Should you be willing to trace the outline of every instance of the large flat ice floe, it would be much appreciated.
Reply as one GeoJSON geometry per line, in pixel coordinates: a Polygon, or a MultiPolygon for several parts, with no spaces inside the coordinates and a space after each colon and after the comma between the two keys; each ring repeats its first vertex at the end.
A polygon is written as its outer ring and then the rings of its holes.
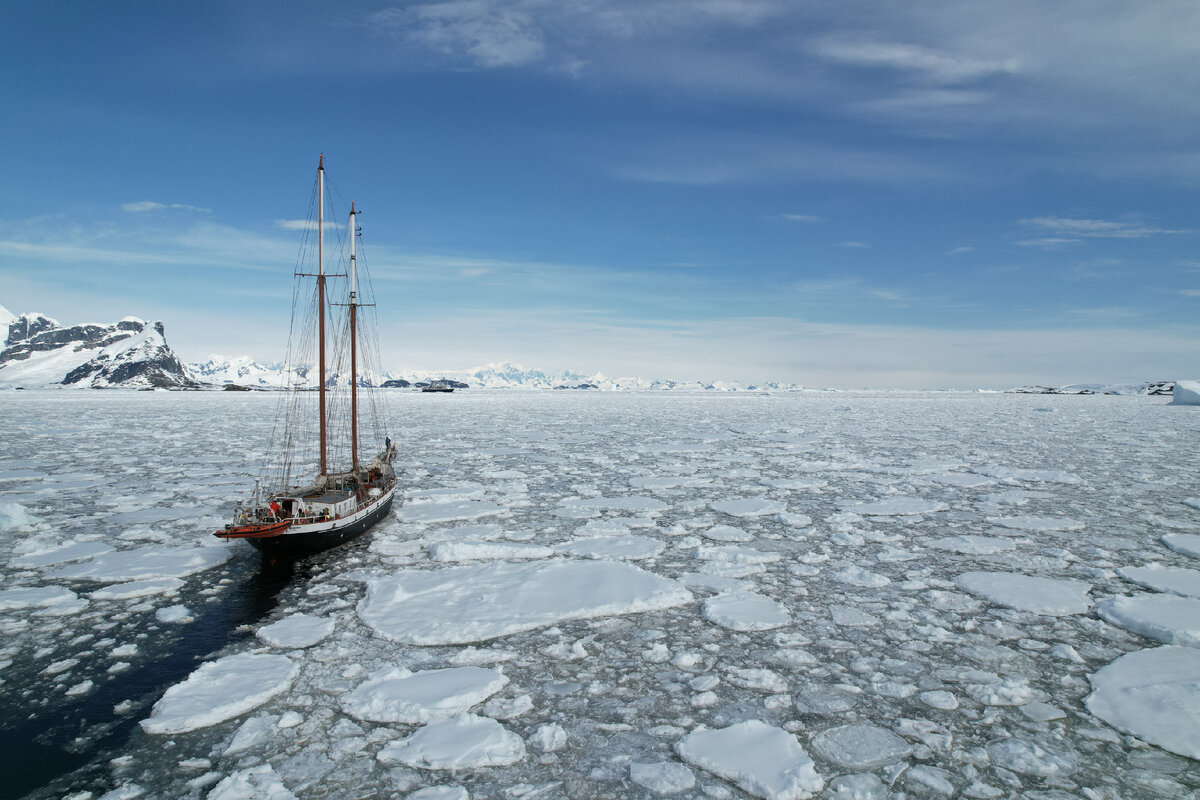
{"type": "Polygon", "coordinates": [[[1120,730],[1174,753],[1194,759],[1200,759],[1200,650],[1173,645],[1127,653],[1090,677],[1094,692],[1085,699],[1089,711],[1120,730]]]}
{"type": "Polygon", "coordinates": [[[1200,570],[1171,567],[1155,564],[1141,567],[1130,567],[1118,569],[1118,573],[1125,579],[1155,591],[1172,593],[1189,597],[1200,598],[1200,570]]]}
{"type": "Polygon", "coordinates": [[[1085,613],[1092,605],[1088,593],[1092,588],[1090,584],[1073,580],[1055,579],[1002,572],[975,571],[962,574],[956,580],[956,585],[963,590],[996,604],[1019,610],[1054,616],[1062,616],[1085,613]]]}
{"type": "Polygon", "coordinates": [[[182,577],[215,567],[227,561],[231,556],[231,548],[219,545],[198,547],[154,546],[104,553],[87,561],[58,568],[48,572],[47,576],[56,579],[81,579],[102,582],[124,582],[158,578],[182,577]]]}
{"type": "Polygon", "coordinates": [[[322,641],[333,632],[335,623],[332,619],[313,616],[301,613],[296,613],[256,630],[256,636],[264,642],[275,647],[289,649],[301,649],[310,647],[322,641]]]}
{"type": "Polygon", "coordinates": [[[504,508],[492,502],[480,500],[460,500],[445,502],[427,502],[407,503],[397,511],[397,516],[404,522],[431,523],[475,519],[503,512],[504,508]]]}
{"type": "Polygon", "coordinates": [[[894,497],[872,502],[843,505],[843,510],[852,512],[865,516],[913,516],[937,512],[946,511],[949,507],[943,502],[911,497],[894,497]]]}
{"type": "Polygon", "coordinates": [[[412,767],[439,770],[458,770],[510,765],[525,758],[526,749],[523,740],[492,719],[468,714],[463,714],[454,718],[432,722],[405,739],[389,744],[378,753],[377,758],[383,764],[401,764],[412,767]]]}
{"type": "Polygon", "coordinates": [[[772,599],[751,591],[736,591],[718,595],[706,601],[703,607],[703,616],[711,622],[734,631],[758,631],[774,629],[789,624],[791,618],[786,608],[772,599]]]}
{"type": "Polygon", "coordinates": [[[263,765],[237,771],[221,780],[208,795],[207,800],[296,800],[296,796],[288,789],[270,765],[263,765]]]}
{"type": "Polygon", "coordinates": [[[289,688],[300,668],[285,655],[240,653],[203,664],[184,681],[169,688],[155,704],[149,717],[139,724],[148,734],[175,734],[210,726],[236,717],[261,705],[289,688]]]}
{"type": "Polygon", "coordinates": [[[373,722],[414,724],[459,715],[496,693],[509,682],[500,671],[471,666],[414,672],[398,667],[389,667],[373,674],[361,685],[341,698],[342,709],[356,718],[373,722]]]}
{"type": "Polygon", "coordinates": [[[757,720],[751,720],[720,729],[697,729],[676,743],[675,749],[681,758],[694,766],[731,781],[751,795],[768,800],[801,800],[811,797],[824,787],[824,779],[816,772],[813,762],[794,735],[757,720]]]}
{"type": "Polygon", "coordinates": [[[1200,600],[1173,595],[1144,594],[1135,596],[1118,596],[1101,600],[1097,605],[1097,611],[1102,618],[1111,623],[1160,642],[1200,648],[1200,600]]]}
{"type": "Polygon", "coordinates": [[[556,559],[546,562],[473,565],[433,570],[406,570],[393,574],[366,578],[367,595],[358,605],[359,618],[379,635],[392,641],[420,645],[467,644],[575,619],[618,615],[677,607],[692,601],[692,595],[681,585],[628,564],[605,561],[571,561],[556,559]]]}

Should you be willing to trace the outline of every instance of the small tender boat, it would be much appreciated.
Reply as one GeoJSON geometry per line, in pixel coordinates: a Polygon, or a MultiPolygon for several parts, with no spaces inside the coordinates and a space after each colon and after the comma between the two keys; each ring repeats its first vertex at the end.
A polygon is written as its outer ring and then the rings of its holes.
{"type": "MultiPolygon", "coordinates": [[[[297,278],[316,278],[315,324],[300,323],[300,330],[293,330],[292,341],[300,343],[299,353],[289,352],[287,374],[303,374],[304,345],[315,337],[318,359],[317,392],[311,392],[300,380],[289,387],[282,401],[268,460],[251,500],[235,507],[234,521],[215,533],[218,538],[245,540],[271,558],[290,558],[319,552],[351,540],[367,531],[389,512],[399,484],[392,463],[399,450],[389,437],[377,431],[384,444],[373,460],[363,463],[359,457],[359,393],[368,386],[360,386],[359,359],[366,354],[360,342],[360,310],[375,305],[359,301],[356,241],[360,234],[353,202],[349,214],[349,256],[346,273],[327,273],[325,261],[325,172],[322,154],[317,174],[315,226],[306,225],[302,254],[312,250],[307,238],[316,230],[316,273],[297,267],[297,278]],[[343,306],[347,311],[340,337],[335,336],[334,363],[349,367],[349,381],[330,371],[326,326],[327,306],[343,306]],[[348,278],[348,297],[345,303],[329,303],[327,290],[329,278],[348,278]],[[307,468],[315,470],[314,477],[297,484],[295,476],[307,468]],[[304,408],[315,393],[318,404],[313,409],[304,408]],[[339,456],[342,460],[341,469],[330,469],[339,456]],[[312,430],[312,417],[317,417],[317,430],[312,430]]],[[[294,298],[293,319],[297,318],[297,309],[309,306],[312,295],[298,287],[294,298]]],[[[372,398],[371,417],[380,429],[383,416],[372,398]]]]}

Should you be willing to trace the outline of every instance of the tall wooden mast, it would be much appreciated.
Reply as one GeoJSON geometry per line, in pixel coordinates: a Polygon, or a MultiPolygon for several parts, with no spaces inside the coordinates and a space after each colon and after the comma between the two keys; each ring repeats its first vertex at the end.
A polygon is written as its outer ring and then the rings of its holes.
{"type": "Polygon", "coordinates": [[[358,233],[356,223],[356,211],[354,202],[352,201],[350,213],[350,294],[349,307],[351,374],[351,426],[352,468],[357,472],[359,465],[358,455],[357,370],[357,350],[356,337],[357,325],[356,314],[358,305],[356,288],[356,261],[355,246],[358,233]]]}
{"type": "Polygon", "coordinates": [[[320,438],[320,474],[323,478],[327,473],[327,419],[326,396],[326,346],[325,323],[325,285],[326,281],[324,269],[323,250],[324,229],[323,222],[324,190],[324,157],[321,153],[318,174],[318,275],[317,279],[319,326],[318,334],[319,342],[319,394],[320,416],[319,420],[320,438]]]}

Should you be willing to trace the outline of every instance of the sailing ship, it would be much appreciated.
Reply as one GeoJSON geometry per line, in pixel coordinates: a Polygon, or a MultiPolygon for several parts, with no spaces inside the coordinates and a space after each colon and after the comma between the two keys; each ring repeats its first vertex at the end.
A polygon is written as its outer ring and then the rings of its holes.
{"type": "MultiPolygon", "coordinates": [[[[383,447],[371,461],[360,460],[360,389],[370,389],[373,382],[361,380],[360,367],[373,338],[361,329],[360,311],[375,306],[360,299],[356,241],[360,234],[355,205],[351,203],[349,214],[349,256],[347,273],[328,273],[325,261],[325,167],[322,153],[316,180],[316,273],[308,272],[301,262],[294,274],[299,278],[315,278],[315,310],[311,290],[298,283],[293,304],[293,331],[285,374],[302,375],[307,368],[300,366],[315,333],[318,360],[317,393],[298,380],[283,397],[265,467],[250,500],[235,507],[233,522],[214,534],[222,540],[244,539],[270,559],[293,558],[323,551],[358,537],[389,513],[398,485],[393,462],[398,448],[381,430],[382,417],[374,396],[370,397],[376,437],[383,447]],[[334,333],[334,366],[344,367],[348,355],[349,381],[342,380],[342,369],[331,369],[326,323],[332,306],[346,308],[342,328],[334,333]],[[348,302],[329,303],[329,279],[348,278],[348,302]],[[296,322],[301,303],[314,311],[315,320],[296,322]],[[317,417],[317,429],[312,432],[311,417],[317,417]],[[313,393],[317,395],[316,409],[310,407],[313,393]],[[297,479],[296,475],[310,475],[315,470],[315,477],[297,479]]],[[[311,224],[305,225],[300,262],[310,250],[311,224]]]]}

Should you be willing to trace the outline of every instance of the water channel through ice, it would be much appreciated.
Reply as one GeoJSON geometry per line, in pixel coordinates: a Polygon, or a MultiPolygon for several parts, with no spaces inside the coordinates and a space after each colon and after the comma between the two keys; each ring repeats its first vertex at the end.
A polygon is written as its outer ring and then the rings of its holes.
{"type": "Polygon", "coordinates": [[[8,392],[0,396],[0,694],[3,730],[76,758],[31,796],[86,798],[597,798],[1063,798],[1200,797],[1200,408],[1170,407],[1162,398],[923,393],[628,393],[464,391],[450,395],[390,394],[404,501],[366,538],[308,561],[283,580],[262,573],[253,549],[211,537],[253,482],[277,400],[269,394],[8,392]]]}

